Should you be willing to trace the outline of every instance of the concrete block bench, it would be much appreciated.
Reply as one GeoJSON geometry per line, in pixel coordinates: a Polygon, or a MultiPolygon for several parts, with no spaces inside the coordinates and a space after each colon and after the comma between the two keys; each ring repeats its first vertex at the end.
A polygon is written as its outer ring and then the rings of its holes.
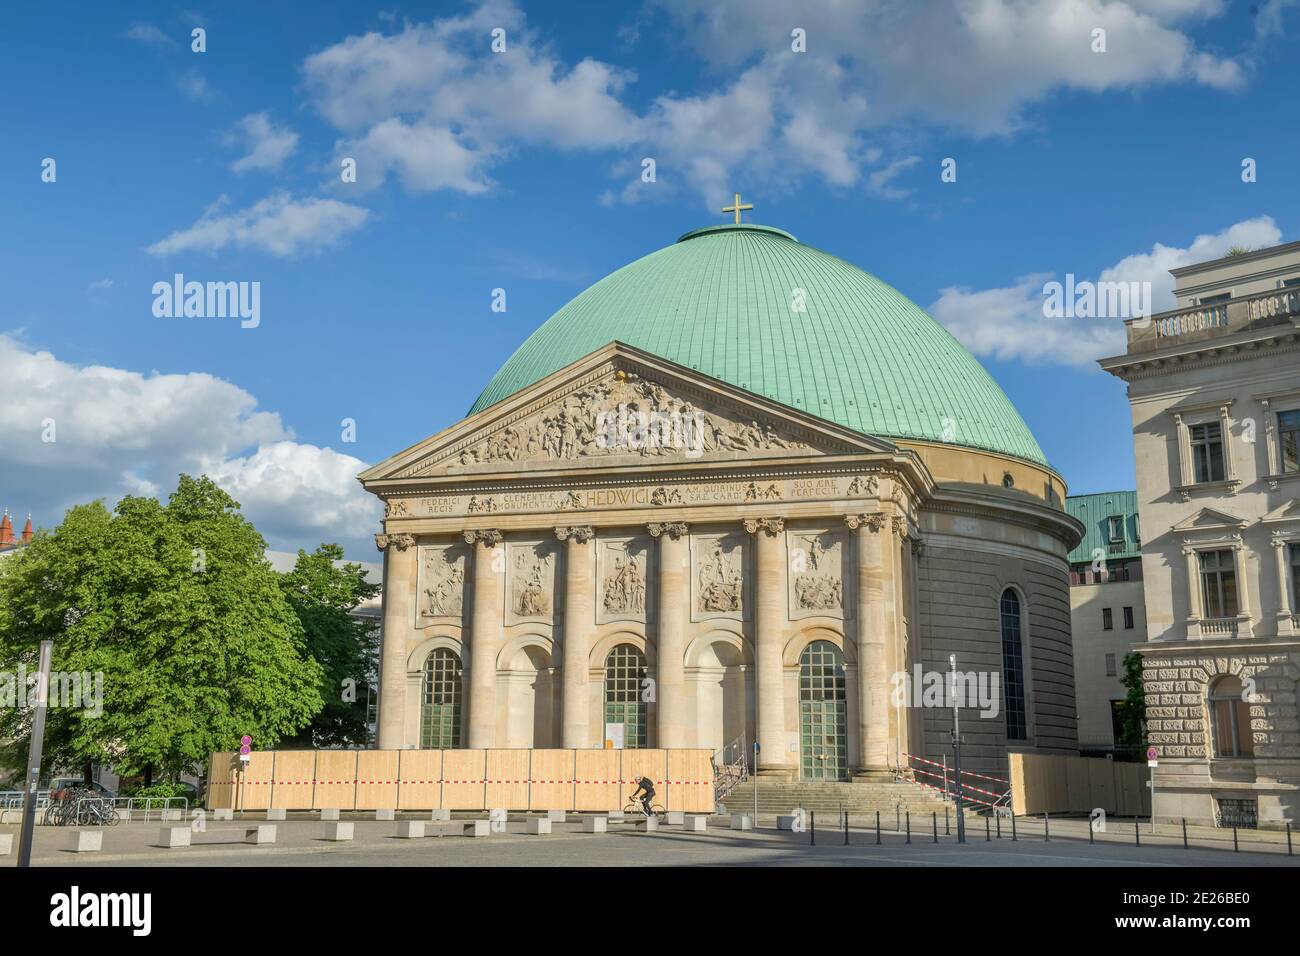
{"type": "Polygon", "coordinates": [[[582,831],[585,833],[603,833],[607,832],[607,818],[603,816],[592,816],[590,817],[585,817],[582,822],[582,831]]]}
{"type": "Polygon", "coordinates": [[[98,852],[102,850],[103,830],[81,830],[76,833],[74,852],[80,853],[85,852],[98,852]]]}
{"type": "Polygon", "coordinates": [[[244,843],[262,845],[276,843],[277,829],[274,824],[262,824],[245,829],[244,843]]]}
{"type": "Polygon", "coordinates": [[[547,819],[551,822],[566,822],[567,814],[565,810],[547,810],[547,819]]]}
{"type": "Polygon", "coordinates": [[[638,829],[648,832],[657,832],[660,826],[659,818],[651,816],[644,819],[638,825],[638,829]]]}
{"type": "Polygon", "coordinates": [[[533,835],[548,835],[552,833],[552,822],[550,819],[535,817],[530,817],[527,821],[527,833],[533,835]]]}
{"type": "Polygon", "coordinates": [[[14,834],[0,834],[0,856],[6,856],[12,853],[14,834]]]}
{"type": "Polygon", "coordinates": [[[158,845],[165,848],[179,848],[192,846],[192,832],[189,826],[164,826],[160,830],[158,845]]]}
{"type": "Polygon", "coordinates": [[[451,822],[451,811],[448,809],[435,809],[431,811],[431,820],[434,822],[451,822]]]}
{"type": "Polygon", "coordinates": [[[401,839],[419,839],[425,836],[425,821],[403,821],[398,824],[397,836],[401,839]]]}
{"type": "Polygon", "coordinates": [[[160,820],[164,822],[177,822],[183,820],[182,811],[179,809],[163,809],[161,812],[160,820]]]}
{"type": "Polygon", "coordinates": [[[325,839],[332,842],[345,842],[354,840],[354,823],[350,821],[344,822],[335,820],[327,824],[325,839]]]}
{"type": "Polygon", "coordinates": [[[214,820],[219,821],[233,821],[233,809],[227,808],[219,808],[212,811],[214,820]]]}
{"type": "Polygon", "coordinates": [[[734,830],[740,830],[744,831],[753,829],[753,821],[751,816],[747,814],[732,814],[730,820],[730,828],[734,830]]]}
{"type": "Polygon", "coordinates": [[[669,811],[666,815],[666,824],[674,826],[679,826],[684,825],[686,817],[684,811],[669,811]]]}
{"type": "Polygon", "coordinates": [[[794,831],[796,824],[801,818],[799,815],[779,815],[777,818],[777,830],[794,831]]]}
{"type": "Polygon", "coordinates": [[[275,808],[266,810],[266,821],[287,821],[287,811],[283,808],[275,808]]]}
{"type": "Polygon", "coordinates": [[[391,822],[395,820],[395,810],[390,808],[383,809],[375,809],[375,820],[383,822],[391,822]]]}
{"type": "Polygon", "coordinates": [[[492,822],[489,820],[474,820],[472,821],[466,821],[463,825],[463,834],[467,837],[486,837],[492,835],[492,822]]]}
{"type": "Polygon", "coordinates": [[[690,815],[685,818],[683,826],[686,832],[707,832],[707,817],[700,815],[690,815]]]}
{"type": "Polygon", "coordinates": [[[321,820],[325,822],[340,821],[340,810],[337,808],[323,808],[321,811],[321,820]]]}

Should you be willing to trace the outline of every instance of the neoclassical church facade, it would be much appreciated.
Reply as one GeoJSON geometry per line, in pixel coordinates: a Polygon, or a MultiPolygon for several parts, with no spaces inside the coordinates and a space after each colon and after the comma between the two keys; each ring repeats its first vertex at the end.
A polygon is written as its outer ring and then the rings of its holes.
{"type": "Polygon", "coordinates": [[[922,310],[877,278],[771,227],[737,224],[697,230],[597,282],[536,330],[494,377],[464,420],[365,471],[359,480],[383,500],[384,605],[378,743],[381,748],[446,748],[755,747],[759,772],[820,781],[889,776],[915,758],[950,754],[951,711],[914,689],[926,673],[959,671],[995,677],[996,704],[962,710],[967,765],[1005,770],[1008,749],[1066,754],[1076,748],[1067,555],[1083,529],[1062,510],[1066,490],[1013,406],[976,360],[922,310]]]}

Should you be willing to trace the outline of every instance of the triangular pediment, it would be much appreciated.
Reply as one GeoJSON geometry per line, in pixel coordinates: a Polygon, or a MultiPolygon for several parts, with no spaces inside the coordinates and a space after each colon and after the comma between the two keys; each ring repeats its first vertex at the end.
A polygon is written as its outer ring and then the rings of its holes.
{"type": "Polygon", "coordinates": [[[1205,507],[1174,525],[1172,529],[1175,533],[1202,531],[1239,529],[1245,527],[1247,522],[1242,519],[1218,510],[1205,507]]]}
{"type": "Polygon", "coordinates": [[[1294,521],[1300,521],[1300,499],[1291,499],[1266,514],[1260,521],[1267,523],[1278,523],[1294,521]]]}
{"type": "Polygon", "coordinates": [[[893,444],[801,412],[621,343],[613,343],[360,474],[363,483],[458,477],[491,477],[604,466],[663,467],[681,463],[803,459],[840,454],[877,454],[897,451],[893,444]]]}

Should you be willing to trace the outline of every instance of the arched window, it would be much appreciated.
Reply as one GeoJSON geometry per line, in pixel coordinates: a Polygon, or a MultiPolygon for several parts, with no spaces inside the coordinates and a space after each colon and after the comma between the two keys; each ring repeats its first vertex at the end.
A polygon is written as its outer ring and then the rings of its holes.
{"type": "Polygon", "coordinates": [[[1251,729],[1249,706],[1244,697],[1242,682],[1236,676],[1224,676],[1214,683],[1209,697],[1215,757],[1253,757],[1253,740],[1251,729]]]}
{"type": "Polygon", "coordinates": [[[1022,615],[1020,598],[1014,589],[1007,588],[1001,596],[1000,607],[1003,671],[1004,704],[1008,740],[1027,740],[1027,727],[1022,639],[1022,615]]]}
{"type": "Polygon", "coordinates": [[[421,728],[421,747],[425,749],[455,749],[460,747],[462,684],[462,670],[460,658],[450,649],[440,647],[428,656],[424,669],[422,691],[421,728]]]}
{"type": "Polygon", "coordinates": [[[808,780],[839,780],[848,778],[846,677],[843,653],[834,643],[822,640],[809,643],[800,656],[799,685],[801,778],[808,780]]]}
{"type": "Polygon", "coordinates": [[[622,724],[624,728],[624,747],[634,749],[647,747],[647,708],[642,692],[642,684],[647,672],[645,655],[633,644],[619,644],[611,650],[605,661],[605,724],[622,724]]]}

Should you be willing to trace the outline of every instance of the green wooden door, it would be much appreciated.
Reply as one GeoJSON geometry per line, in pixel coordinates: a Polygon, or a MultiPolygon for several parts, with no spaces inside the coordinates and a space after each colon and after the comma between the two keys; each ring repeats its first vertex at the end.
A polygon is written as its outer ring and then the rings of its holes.
{"type": "Polygon", "coordinates": [[[808,780],[845,780],[848,774],[847,749],[847,709],[843,655],[833,643],[817,640],[806,647],[800,658],[800,736],[801,778],[808,780]]]}

